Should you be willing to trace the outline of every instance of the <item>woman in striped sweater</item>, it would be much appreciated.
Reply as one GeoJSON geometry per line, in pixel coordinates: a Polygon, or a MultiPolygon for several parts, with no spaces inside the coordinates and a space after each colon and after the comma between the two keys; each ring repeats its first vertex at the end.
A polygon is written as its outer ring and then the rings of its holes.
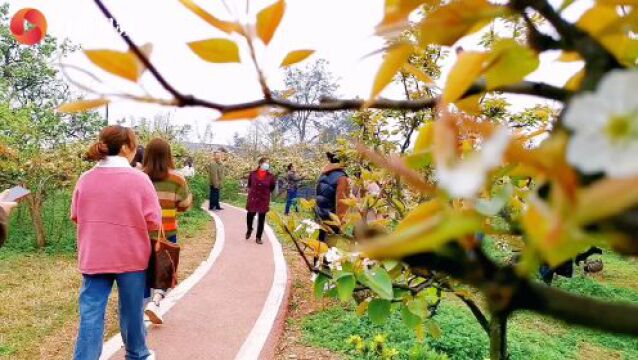
{"type": "MultiPolygon", "coordinates": [[[[143,170],[150,178],[154,186],[158,196],[162,210],[162,224],[167,240],[177,244],[177,214],[182,213],[189,209],[192,204],[192,195],[190,191],[186,180],[175,168],[170,146],[168,142],[159,138],[155,138],[149,142],[145,149],[145,153],[143,161],[143,170]]],[[[164,298],[167,289],[155,289],[152,300],[146,307],[145,313],[154,324],[162,324],[163,320],[159,312],[160,301],[164,298]]],[[[156,239],[159,233],[155,232],[151,234],[151,238],[156,239]]]]}

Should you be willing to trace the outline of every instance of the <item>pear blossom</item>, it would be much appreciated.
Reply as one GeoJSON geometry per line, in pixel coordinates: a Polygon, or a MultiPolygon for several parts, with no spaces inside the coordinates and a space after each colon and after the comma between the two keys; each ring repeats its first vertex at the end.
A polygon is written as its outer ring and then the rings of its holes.
{"type": "Polygon", "coordinates": [[[508,131],[505,127],[501,127],[488,139],[483,143],[481,149],[477,152],[471,154],[466,158],[450,165],[446,160],[437,161],[436,168],[436,175],[439,186],[447,191],[452,197],[459,198],[474,198],[485,183],[487,173],[494,168],[501,164],[503,156],[510,139],[510,135],[508,131]]]}
{"type": "Polygon", "coordinates": [[[343,258],[343,255],[340,250],[335,247],[331,247],[325,255],[325,259],[327,262],[330,268],[333,269],[341,270],[341,262],[343,258]]]}
{"type": "Polygon", "coordinates": [[[618,178],[638,175],[638,72],[617,70],[609,73],[601,81],[596,91],[575,96],[566,111],[564,119],[565,126],[573,131],[573,135],[569,141],[567,149],[567,161],[586,174],[592,174],[602,172],[608,176],[618,178]]]}

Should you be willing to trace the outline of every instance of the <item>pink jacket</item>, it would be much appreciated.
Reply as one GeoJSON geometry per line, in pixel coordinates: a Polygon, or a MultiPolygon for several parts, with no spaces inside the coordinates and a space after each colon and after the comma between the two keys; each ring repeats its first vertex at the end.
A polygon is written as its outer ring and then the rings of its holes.
{"type": "Polygon", "coordinates": [[[77,225],[79,268],[83,274],[118,273],[141,271],[147,269],[150,253],[149,230],[157,230],[161,224],[161,209],[158,198],[152,183],[145,173],[130,167],[126,158],[115,156],[108,158],[81,176],[74,191],[71,208],[71,218],[77,225]]]}

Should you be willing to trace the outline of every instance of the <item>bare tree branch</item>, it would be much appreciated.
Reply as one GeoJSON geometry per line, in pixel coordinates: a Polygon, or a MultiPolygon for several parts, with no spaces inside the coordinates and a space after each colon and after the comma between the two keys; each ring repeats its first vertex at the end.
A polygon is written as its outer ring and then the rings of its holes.
{"type": "MultiPolygon", "coordinates": [[[[323,99],[320,104],[304,104],[278,98],[271,98],[267,96],[270,92],[266,91],[266,98],[248,102],[235,104],[222,104],[206,100],[190,95],[185,95],[171,85],[143,53],[127,33],[118,31],[121,37],[133,52],[165,90],[169,92],[175,99],[175,105],[181,107],[192,107],[196,106],[214,109],[224,113],[265,106],[277,107],[289,111],[306,111],[329,112],[344,110],[357,110],[363,108],[366,104],[369,108],[386,109],[409,110],[415,111],[432,108],[439,102],[440,98],[430,98],[418,100],[397,100],[379,99],[368,103],[361,99],[323,99]]],[[[537,96],[558,101],[564,101],[572,95],[571,91],[545,84],[525,81],[521,83],[489,90],[518,94],[537,96]]],[[[116,19],[105,6],[102,0],[93,0],[107,19],[111,20],[114,28],[118,29],[119,25],[116,19]]],[[[487,91],[483,82],[479,82],[466,91],[465,97],[487,91]]],[[[157,99],[156,103],[173,103],[173,101],[161,100],[157,99]]]]}

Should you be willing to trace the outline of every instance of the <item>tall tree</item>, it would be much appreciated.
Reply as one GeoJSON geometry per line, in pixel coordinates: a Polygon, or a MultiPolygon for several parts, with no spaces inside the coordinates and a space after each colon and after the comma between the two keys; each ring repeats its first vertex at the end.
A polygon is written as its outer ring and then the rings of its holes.
{"type": "MultiPolygon", "coordinates": [[[[312,104],[318,104],[322,98],[335,97],[339,88],[336,77],[328,70],[328,62],[322,58],[305,66],[289,68],[286,70],[284,82],[286,90],[279,92],[279,95],[294,101],[312,104]]],[[[292,135],[298,143],[314,142],[320,139],[324,141],[332,140],[338,136],[347,132],[351,123],[350,118],[342,113],[327,114],[310,111],[300,111],[288,114],[274,122],[275,130],[283,133],[292,135]]]]}

